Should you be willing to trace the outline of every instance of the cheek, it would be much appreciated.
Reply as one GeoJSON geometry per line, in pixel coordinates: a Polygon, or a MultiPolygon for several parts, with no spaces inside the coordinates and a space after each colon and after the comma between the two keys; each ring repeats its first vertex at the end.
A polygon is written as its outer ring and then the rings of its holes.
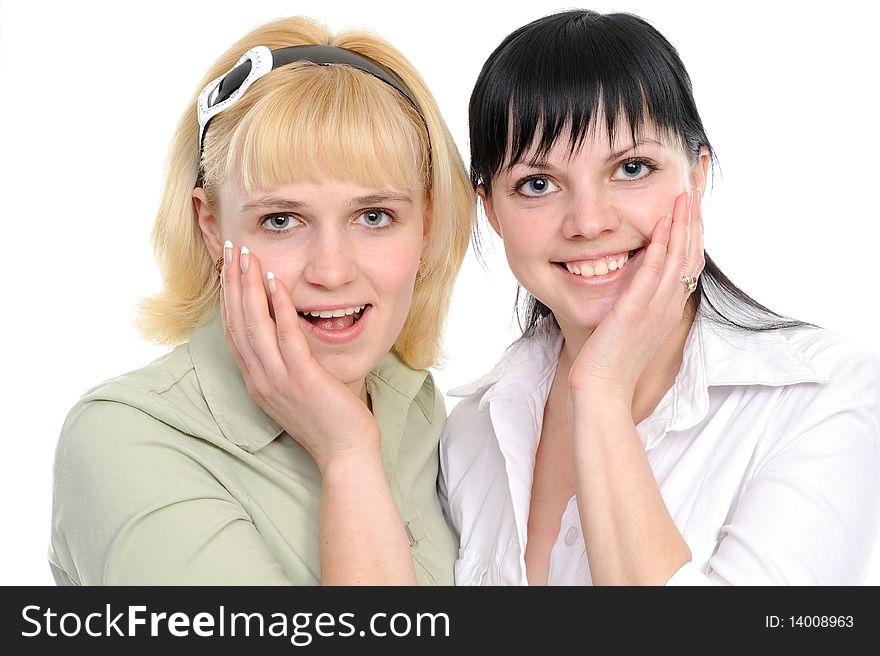
{"type": "Polygon", "coordinates": [[[303,267],[297,258],[291,255],[289,249],[285,252],[280,249],[267,248],[263,246],[258,253],[255,247],[252,251],[259,257],[263,275],[270,271],[274,273],[277,280],[281,281],[288,290],[294,290],[302,277],[303,267]]]}
{"type": "Polygon", "coordinates": [[[506,214],[504,218],[499,218],[500,224],[503,231],[503,243],[505,251],[511,261],[516,260],[534,258],[547,260],[555,240],[558,236],[559,226],[553,218],[557,213],[547,208],[542,208],[529,211],[512,211],[506,214]]]}
{"type": "Polygon", "coordinates": [[[377,293],[397,294],[402,293],[411,293],[419,265],[421,253],[421,241],[409,240],[405,242],[391,243],[376,243],[367,245],[360,253],[358,259],[358,265],[361,272],[367,279],[377,293]]]}
{"type": "Polygon", "coordinates": [[[679,192],[664,185],[664,188],[652,187],[620,194],[615,200],[615,208],[622,223],[630,226],[647,239],[651,236],[656,225],[660,220],[673,211],[675,199],[679,192]]]}

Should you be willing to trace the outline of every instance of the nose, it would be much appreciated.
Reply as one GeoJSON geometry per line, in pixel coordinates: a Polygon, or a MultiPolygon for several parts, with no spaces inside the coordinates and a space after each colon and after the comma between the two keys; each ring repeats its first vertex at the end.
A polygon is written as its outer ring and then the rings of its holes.
{"type": "Polygon", "coordinates": [[[566,209],[562,228],[564,236],[569,239],[580,237],[590,240],[596,239],[606,232],[612,231],[618,227],[620,222],[614,207],[607,195],[600,189],[585,189],[573,195],[571,203],[566,209]]]}
{"type": "Polygon", "coordinates": [[[342,231],[332,229],[319,230],[307,246],[303,276],[309,284],[329,289],[335,289],[343,286],[356,278],[357,272],[354,256],[353,247],[342,231]]]}

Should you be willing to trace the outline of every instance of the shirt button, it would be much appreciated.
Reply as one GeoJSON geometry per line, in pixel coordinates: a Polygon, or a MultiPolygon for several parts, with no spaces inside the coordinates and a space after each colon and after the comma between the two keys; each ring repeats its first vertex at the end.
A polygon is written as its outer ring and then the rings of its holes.
{"type": "Polygon", "coordinates": [[[566,532],[564,538],[564,542],[566,546],[571,546],[577,541],[578,535],[578,531],[576,527],[569,527],[566,532]]]}

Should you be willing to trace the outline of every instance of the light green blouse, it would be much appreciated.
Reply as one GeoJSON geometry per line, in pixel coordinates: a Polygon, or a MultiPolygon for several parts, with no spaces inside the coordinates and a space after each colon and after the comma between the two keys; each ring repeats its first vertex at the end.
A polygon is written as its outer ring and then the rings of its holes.
{"type": "MultiPolygon", "coordinates": [[[[194,332],[190,341],[144,368],[103,383],[86,394],[68,414],[56,451],[51,542],[48,558],[57,584],[91,585],[318,584],[320,580],[318,525],[321,482],[318,468],[305,450],[254,403],[228,350],[219,317],[194,332]]],[[[439,436],[445,420],[444,401],[428,372],[411,369],[390,352],[368,376],[373,411],[381,431],[381,452],[392,495],[408,533],[419,584],[451,585],[458,541],[443,516],[436,490],[439,436]]]]}

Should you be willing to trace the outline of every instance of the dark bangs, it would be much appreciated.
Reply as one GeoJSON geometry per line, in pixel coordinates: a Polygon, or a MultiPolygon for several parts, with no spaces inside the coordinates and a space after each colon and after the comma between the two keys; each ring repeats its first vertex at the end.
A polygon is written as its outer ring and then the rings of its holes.
{"type": "Polygon", "coordinates": [[[629,14],[602,14],[580,9],[542,18],[513,32],[498,46],[482,69],[470,99],[469,114],[472,183],[490,192],[491,181],[505,163],[516,164],[536,145],[535,157],[545,156],[562,134],[568,135],[571,154],[595,127],[596,117],[602,112],[610,140],[625,125],[634,141],[648,122],[662,133],[677,139],[695,160],[702,145],[712,151],[693,99],[690,79],[675,49],[659,32],[642,19],[629,14]]]}

